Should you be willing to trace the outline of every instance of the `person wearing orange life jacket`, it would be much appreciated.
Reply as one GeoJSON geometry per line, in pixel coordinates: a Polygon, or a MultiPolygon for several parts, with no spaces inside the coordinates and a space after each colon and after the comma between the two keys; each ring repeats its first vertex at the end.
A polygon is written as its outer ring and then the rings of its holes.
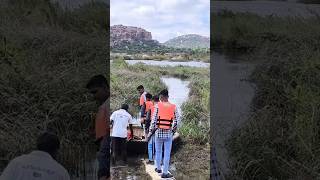
{"type": "MultiPolygon", "coordinates": [[[[144,120],[143,116],[142,118],[141,115],[143,112],[144,114],[143,107],[146,101],[146,96],[147,92],[145,90],[143,85],[139,85],[137,88],[138,91],[140,96],[139,101],[139,109],[140,115],[139,113],[140,117],[141,127],[144,128],[143,126],[144,120]]],[[[141,137],[144,138],[144,137],[145,136],[141,137]]]]}
{"type": "Polygon", "coordinates": [[[155,106],[153,115],[151,125],[149,130],[148,139],[152,136],[154,131],[155,139],[155,147],[156,151],[155,162],[156,167],[155,170],[158,173],[162,173],[161,178],[167,178],[174,177],[169,173],[170,153],[171,155],[172,141],[173,135],[177,129],[177,125],[179,121],[178,121],[180,117],[178,112],[176,106],[168,101],[169,96],[168,94],[168,90],[165,89],[160,92],[160,98],[161,102],[156,105],[155,106]],[[164,147],[163,170],[161,170],[162,150],[163,145],[164,147]]]}
{"type": "Polygon", "coordinates": [[[141,109],[144,104],[146,101],[146,96],[147,92],[144,90],[144,86],[143,85],[139,85],[137,88],[138,91],[140,96],[139,103],[139,108],[141,109]]]}
{"type": "MultiPolygon", "coordinates": [[[[147,164],[153,164],[154,162],[155,146],[155,142],[154,135],[153,135],[149,138],[148,143],[148,159],[147,164]]],[[[158,104],[159,100],[159,96],[155,95],[154,97],[153,95],[153,102],[149,112],[150,116],[147,115],[146,122],[147,129],[148,128],[149,128],[151,123],[151,119],[153,117],[154,111],[154,107],[158,104]],[[148,118],[149,116],[150,118],[148,118]]],[[[147,134],[149,134],[149,129],[148,129],[147,134]]]]}
{"type": "Polygon", "coordinates": [[[151,110],[153,105],[152,100],[152,95],[150,93],[146,93],[146,101],[144,102],[140,112],[141,122],[143,124],[145,124],[145,130],[146,134],[149,129],[148,129],[150,125],[151,117],[151,110]]]}

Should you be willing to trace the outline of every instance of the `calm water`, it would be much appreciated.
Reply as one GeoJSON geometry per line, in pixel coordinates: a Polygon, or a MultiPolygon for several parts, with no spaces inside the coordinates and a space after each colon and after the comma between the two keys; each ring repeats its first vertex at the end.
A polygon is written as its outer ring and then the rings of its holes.
{"type": "Polygon", "coordinates": [[[238,61],[217,53],[212,53],[213,65],[212,87],[214,91],[213,98],[213,110],[212,114],[214,121],[211,127],[215,141],[213,142],[216,148],[216,152],[219,166],[223,173],[227,174],[229,164],[227,152],[225,145],[226,140],[230,137],[232,130],[239,128],[248,117],[249,114],[251,101],[254,95],[254,86],[246,80],[254,68],[255,64],[238,61]]]}
{"type": "Polygon", "coordinates": [[[147,65],[151,65],[164,67],[169,66],[173,67],[180,66],[198,67],[210,67],[210,63],[201,62],[195,61],[188,61],[184,62],[178,61],[180,62],[172,61],[163,60],[165,61],[146,60],[126,60],[127,63],[131,65],[139,63],[142,63],[147,65]]]}
{"type": "Polygon", "coordinates": [[[180,114],[181,116],[181,107],[184,102],[188,99],[190,90],[188,86],[190,82],[188,81],[184,81],[180,79],[171,77],[162,77],[161,79],[168,88],[169,94],[169,101],[172,103],[176,104],[178,111],[180,114]]]}

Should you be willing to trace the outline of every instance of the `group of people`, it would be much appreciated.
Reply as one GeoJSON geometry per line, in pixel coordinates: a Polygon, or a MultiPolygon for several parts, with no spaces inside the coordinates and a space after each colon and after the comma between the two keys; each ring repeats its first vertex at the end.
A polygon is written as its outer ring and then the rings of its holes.
{"type": "Polygon", "coordinates": [[[173,177],[169,172],[170,157],[172,146],[173,136],[177,129],[178,121],[180,117],[177,109],[176,105],[169,102],[169,94],[167,89],[162,90],[158,95],[153,96],[145,91],[143,85],[136,87],[140,94],[140,102],[139,104],[141,108],[141,122],[145,127],[146,140],[148,141],[148,159],[147,164],[154,164],[156,173],[161,173],[161,178],[168,178],[173,177]],[[153,145],[155,145],[155,154],[153,150],[154,150],[153,145]],[[163,164],[163,168],[161,168],[161,161],[163,164]]]}
{"type": "MultiPolygon", "coordinates": [[[[129,112],[129,106],[123,103],[118,111],[113,112],[109,117],[109,100],[110,94],[109,89],[109,85],[106,79],[103,75],[98,75],[91,78],[86,86],[89,92],[93,95],[95,100],[99,103],[99,108],[95,120],[95,142],[99,147],[99,151],[97,156],[98,162],[98,180],[106,180],[110,179],[110,154],[111,156],[111,161],[114,165],[118,156],[118,152],[122,152],[122,160],[126,163],[127,150],[126,146],[128,139],[133,139],[133,119],[129,112]],[[128,134],[128,126],[130,130],[128,134]]],[[[148,164],[154,164],[156,173],[161,173],[161,178],[169,178],[173,176],[169,172],[169,167],[173,136],[177,129],[179,115],[176,106],[168,101],[169,95],[168,90],[164,89],[157,95],[153,96],[145,91],[141,84],[137,89],[140,95],[140,100],[139,104],[141,120],[144,128],[144,138],[148,143],[148,164]]],[[[18,180],[31,180],[35,179],[44,180],[69,180],[70,177],[66,169],[55,160],[60,146],[60,142],[57,135],[49,132],[45,132],[39,136],[37,143],[37,148],[29,154],[20,156],[12,160],[3,171],[0,180],[9,180],[13,179],[18,180]]]]}
{"type": "MultiPolygon", "coordinates": [[[[169,178],[173,176],[169,172],[169,167],[173,136],[177,129],[177,125],[179,116],[176,106],[168,101],[169,95],[168,90],[164,89],[157,95],[152,96],[152,95],[144,90],[143,84],[137,87],[140,97],[139,104],[140,116],[140,120],[143,131],[144,132],[141,138],[148,142],[148,159],[147,164],[154,164],[156,173],[161,173],[161,178],[169,178]],[[161,168],[161,163],[163,164],[163,168],[161,168]]],[[[128,111],[129,108],[128,104],[122,104],[120,109],[113,112],[110,118],[112,131],[111,133],[112,155],[112,164],[115,166],[120,153],[123,161],[126,162],[127,148],[127,141],[133,139],[134,135],[133,126],[134,122],[132,117],[128,111]],[[130,130],[129,134],[127,130],[128,126],[130,130]]]]}

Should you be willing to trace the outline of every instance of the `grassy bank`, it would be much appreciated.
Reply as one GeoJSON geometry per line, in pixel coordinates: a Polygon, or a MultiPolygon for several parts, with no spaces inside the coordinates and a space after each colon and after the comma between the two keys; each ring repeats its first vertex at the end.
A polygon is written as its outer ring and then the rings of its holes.
{"type": "Polygon", "coordinates": [[[111,53],[111,59],[115,59],[122,58],[128,60],[134,59],[135,60],[155,60],[162,61],[160,60],[180,61],[197,61],[210,62],[210,54],[209,49],[200,48],[198,49],[187,49],[183,51],[185,52],[158,52],[146,53],[148,52],[142,53],[144,52],[138,53],[128,53],[130,54],[124,53],[111,53]]]}
{"type": "Polygon", "coordinates": [[[108,47],[103,39],[107,40],[108,14],[108,6],[100,3],[85,5],[72,11],[65,11],[56,4],[52,4],[43,0],[31,0],[25,1],[15,0],[0,7],[0,15],[1,19],[0,28],[0,100],[2,104],[0,108],[0,143],[0,165],[1,169],[6,166],[7,162],[16,156],[29,152],[34,149],[37,136],[43,131],[48,130],[55,131],[60,138],[62,145],[59,160],[70,172],[81,167],[86,149],[81,144],[91,144],[93,139],[89,134],[89,129],[93,123],[93,113],[98,109],[85,88],[86,83],[90,77],[99,73],[107,75],[105,60],[107,56],[108,47]]]}
{"type": "MultiPolygon", "coordinates": [[[[179,162],[176,166],[179,172],[179,173],[184,172],[190,175],[193,174],[208,174],[209,172],[209,131],[209,92],[210,88],[209,83],[209,69],[188,67],[167,67],[147,66],[143,64],[129,65],[122,60],[117,59],[111,65],[111,90],[112,94],[111,101],[111,109],[114,110],[119,108],[120,104],[125,102],[129,103],[132,107],[136,107],[138,98],[136,87],[141,84],[143,84],[151,94],[158,94],[165,86],[160,78],[163,76],[170,76],[184,79],[190,81],[190,90],[189,99],[182,105],[182,125],[179,131],[183,140],[183,147],[179,150],[178,155],[174,157],[173,162],[179,162]],[[195,167],[192,160],[200,160],[203,162],[201,167],[195,167]],[[189,161],[182,157],[190,156],[189,161]],[[199,151],[192,151],[196,148],[199,151]]],[[[130,110],[133,114],[138,109],[134,108],[130,110]]]]}
{"type": "Polygon", "coordinates": [[[256,85],[257,89],[252,106],[252,117],[239,129],[235,130],[232,137],[229,141],[228,145],[233,164],[233,176],[245,179],[312,179],[320,177],[319,171],[320,163],[319,143],[320,101],[320,86],[319,82],[320,74],[320,62],[319,43],[320,31],[319,18],[304,19],[300,18],[290,18],[262,17],[250,14],[236,14],[225,12],[212,18],[217,19],[212,26],[215,35],[212,40],[213,46],[226,52],[236,51],[245,54],[246,58],[260,63],[250,78],[256,85]]]}

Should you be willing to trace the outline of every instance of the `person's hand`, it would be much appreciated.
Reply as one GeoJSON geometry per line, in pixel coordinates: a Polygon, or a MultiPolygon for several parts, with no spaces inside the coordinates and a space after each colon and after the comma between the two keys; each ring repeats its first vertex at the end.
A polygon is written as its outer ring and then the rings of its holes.
{"type": "Polygon", "coordinates": [[[133,140],[133,134],[130,134],[129,137],[129,141],[132,140],[133,140]]]}
{"type": "Polygon", "coordinates": [[[140,123],[143,124],[144,124],[145,120],[145,118],[143,116],[140,120],[140,123]]]}
{"type": "Polygon", "coordinates": [[[151,138],[152,134],[149,132],[146,139],[147,143],[151,138]]]}

